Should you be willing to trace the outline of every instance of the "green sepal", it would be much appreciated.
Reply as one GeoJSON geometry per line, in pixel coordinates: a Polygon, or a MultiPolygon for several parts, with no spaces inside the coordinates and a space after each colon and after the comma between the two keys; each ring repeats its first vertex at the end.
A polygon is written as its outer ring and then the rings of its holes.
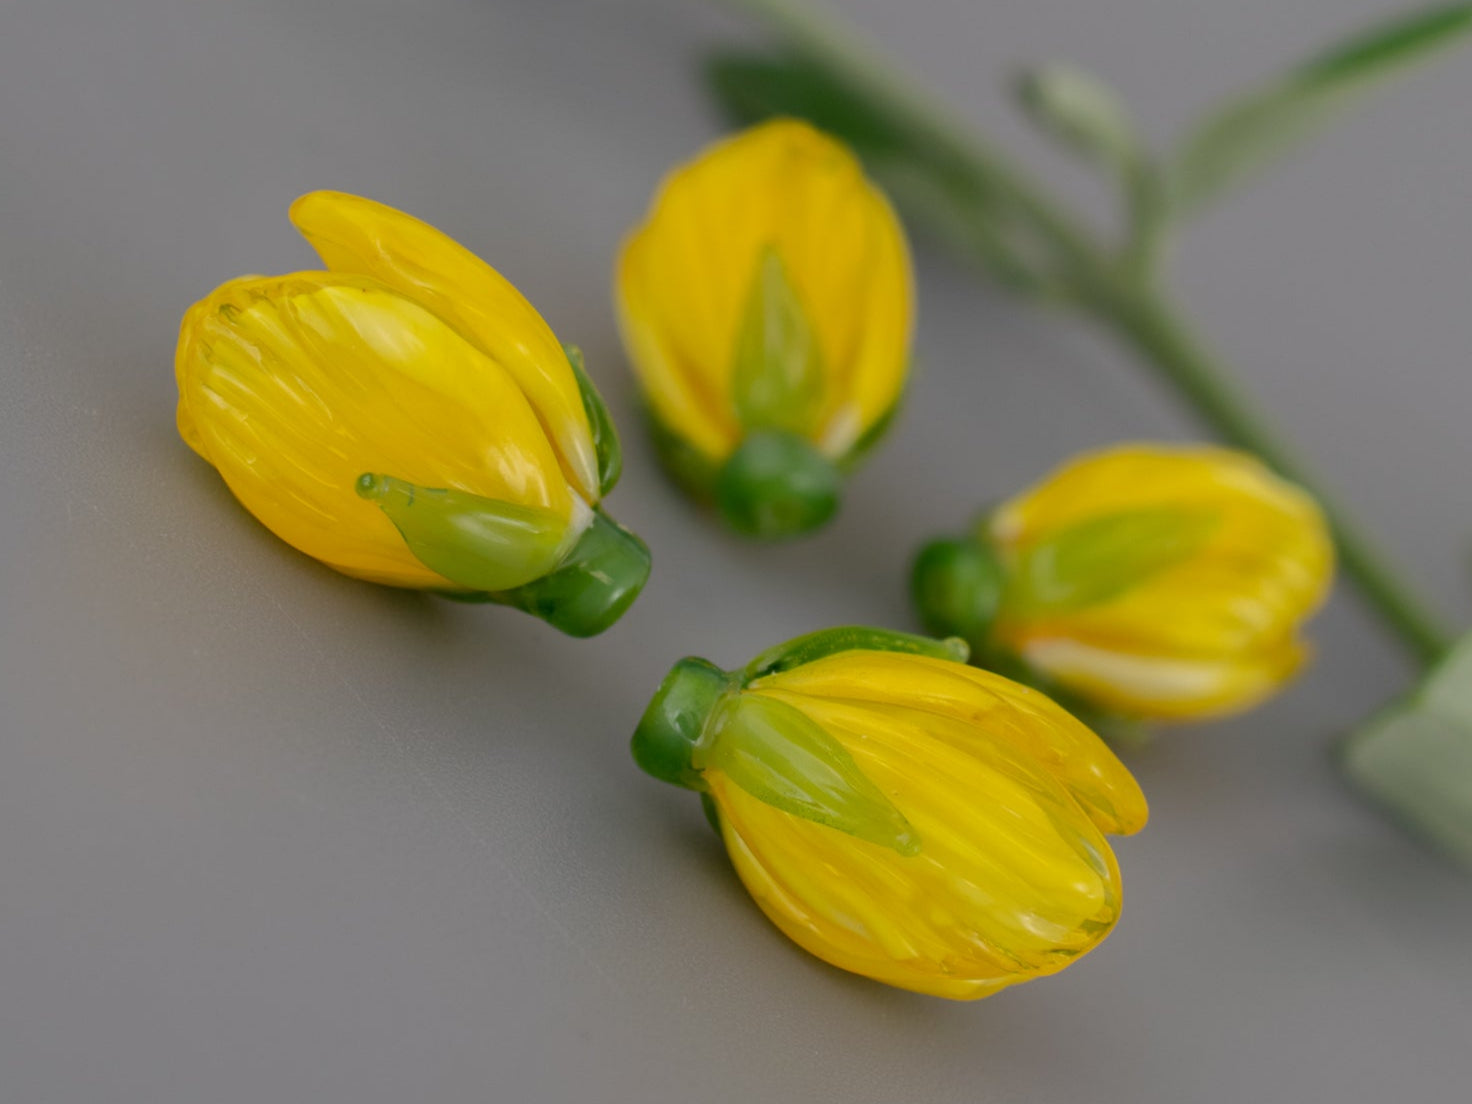
{"type": "Polygon", "coordinates": [[[1338,751],[1343,770],[1359,787],[1379,801],[1397,820],[1472,869],[1472,635],[1465,635],[1406,701],[1381,712],[1344,741],[1338,751]]]}
{"type": "Polygon", "coordinates": [[[1007,609],[1034,614],[1073,611],[1111,600],[1192,556],[1208,540],[1221,521],[1216,510],[1178,507],[1128,510],[1095,517],[1060,530],[1035,543],[1009,567],[1004,599],[1007,609]]]}
{"type": "Polygon", "coordinates": [[[1002,599],[1005,575],[996,555],[988,543],[965,537],[933,540],[921,548],[912,565],[910,585],[912,602],[926,631],[937,636],[960,636],[977,649],[988,637],[1002,599]]]}
{"type": "Polygon", "coordinates": [[[752,274],[732,353],[731,398],[738,420],[745,430],[779,430],[808,437],[816,427],[824,395],[824,375],[820,343],[779,252],[770,245],[764,248],[752,274]]]}
{"type": "Polygon", "coordinates": [[[631,751],[637,765],[652,777],[686,789],[702,791],[706,788],[699,769],[694,764],[695,751],[704,740],[708,723],[720,702],[736,686],[730,674],[699,657],[688,657],[679,661],[668,673],[648,705],[631,739],[631,751]]]}
{"type": "Polygon", "coordinates": [[[761,539],[784,539],[799,536],[826,524],[838,511],[843,480],[838,467],[811,442],[791,432],[776,430],[757,430],[749,433],[720,469],[715,484],[715,501],[722,516],[736,532],[761,539]]]}
{"type": "Polygon", "coordinates": [[[365,473],[356,482],[358,496],[376,502],[398,530],[412,554],[428,568],[468,591],[499,591],[524,585],[554,570],[566,549],[567,520],[548,509],[494,500],[456,489],[427,489],[391,476],[365,473]]]}
{"type": "Polygon", "coordinates": [[[696,448],[662,421],[652,408],[646,408],[645,413],[650,438],[655,448],[657,458],[666,473],[679,488],[699,502],[710,503],[714,502],[716,485],[722,466],[696,448]]]}
{"type": "Polygon", "coordinates": [[[760,678],[798,667],[835,654],[850,651],[877,651],[903,653],[965,663],[969,654],[968,644],[957,636],[939,640],[913,634],[862,626],[842,626],[804,635],[762,652],[739,672],[740,685],[746,685],[760,678]]]}
{"type": "Polygon", "coordinates": [[[597,458],[600,497],[608,495],[619,480],[622,470],[622,453],[618,434],[605,404],[586,371],[583,354],[577,346],[568,344],[564,349],[577,381],[585,413],[589,422],[597,458]]]}
{"type": "Polygon", "coordinates": [[[731,782],[768,805],[910,857],[919,853],[922,842],[906,819],[865,774],[842,745],[796,707],[758,694],[739,694],[722,700],[712,721],[713,732],[709,745],[698,750],[697,767],[720,770],[731,782]]]}
{"type": "Polygon", "coordinates": [[[600,509],[594,509],[592,520],[574,545],[551,572],[516,588],[492,593],[489,600],[533,614],[568,635],[582,638],[599,634],[616,622],[640,594],[651,570],[650,549],[634,534],[616,523],[600,509]]]}

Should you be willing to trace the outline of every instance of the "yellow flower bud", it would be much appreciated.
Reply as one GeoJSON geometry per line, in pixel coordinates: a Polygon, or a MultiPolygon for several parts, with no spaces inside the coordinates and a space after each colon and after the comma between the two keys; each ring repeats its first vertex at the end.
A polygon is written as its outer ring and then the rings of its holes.
{"type": "Polygon", "coordinates": [[[1135,444],[1083,455],[991,513],[967,542],[936,542],[916,562],[915,591],[928,626],[963,632],[981,651],[1002,649],[1091,706],[1126,717],[1180,720],[1220,715],[1249,708],[1271,694],[1299,668],[1307,653],[1298,628],[1323,602],[1332,580],[1332,542],[1324,517],[1312,498],[1245,454],[1215,447],[1135,444]]]}
{"type": "Polygon", "coordinates": [[[574,350],[564,350],[535,309],[499,273],[439,231],[401,212],[364,198],[314,191],[294,203],[291,218],[330,270],[232,280],[190,308],[183,320],[176,358],[179,432],[185,441],[217,469],[241,504],[284,541],[340,572],[382,584],[428,589],[521,607],[578,636],[601,631],[637,596],[648,571],[648,550],[596,508],[618,475],[618,445],[605,411],[574,350]]]}
{"type": "Polygon", "coordinates": [[[868,180],[847,148],[803,122],[777,119],[718,143],[665,178],[646,220],[626,240],[618,266],[617,293],[625,345],[645,393],[665,464],[688,491],[716,501],[727,520],[740,531],[762,536],[786,536],[819,526],[836,510],[842,475],[881,434],[900,397],[907,373],[912,315],[911,273],[904,234],[886,198],[868,180]]]}
{"type": "Polygon", "coordinates": [[[843,628],[803,637],[765,653],[739,672],[724,672],[701,660],[685,659],[670,673],[646,712],[632,743],[635,758],[648,774],[700,792],[742,881],[767,916],[797,944],[835,966],[899,987],[953,999],[976,999],[1016,983],[1057,972],[1100,943],[1119,918],[1121,887],[1117,863],[1103,833],[1133,833],[1145,824],[1148,808],[1134,779],[1097,736],[1041,693],[965,664],[966,645],[869,629],[843,628]]]}

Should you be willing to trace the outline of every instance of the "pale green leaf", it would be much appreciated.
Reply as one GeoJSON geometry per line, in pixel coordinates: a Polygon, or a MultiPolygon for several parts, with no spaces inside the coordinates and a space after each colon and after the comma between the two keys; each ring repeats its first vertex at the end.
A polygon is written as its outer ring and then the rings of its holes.
{"type": "Polygon", "coordinates": [[[1175,206],[1182,211],[1200,207],[1243,178],[1313,135],[1357,94],[1393,74],[1409,68],[1457,41],[1472,28],[1472,5],[1460,3],[1420,10],[1391,20],[1354,37],[1296,67],[1262,87],[1229,102],[1209,115],[1189,136],[1172,165],[1172,189],[1175,206]]]}
{"type": "Polygon", "coordinates": [[[1393,707],[1368,721],[1344,743],[1341,756],[1345,772],[1401,821],[1472,867],[1472,633],[1468,633],[1443,658],[1404,704],[1393,707]]]}
{"type": "Polygon", "coordinates": [[[606,405],[586,371],[584,356],[579,347],[568,344],[564,349],[578,384],[585,412],[588,419],[598,462],[600,495],[606,496],[614,488],[622,472],[622,458],[620,440],[606,405]]]}
{"type": "Polygon", "coordinates": [[[732,386],[735,409],[742,425],[746,430],[775,429],[806,436],[814,430],[824,395],[823,361],[818,336],[792,284],[785,264],[775,248],[767,247],[753,273],[733,353],[732,386]]]}
{"type": "Polygon", "coordinates": [[[1029,547],[1013,568],[1004,599],[1007,606],[1032,613],[1053,613],[1074,610],[1108,601],[1192,556],[1207,539],[1220,521],[1214,510],[1163,507],[1105,514],[1059,530],[1029,547]]]}
{"type": "Polygon", "coordinates": [[[1086,72],[1061,64],[1051,64],[1024,72],[1016,87],[1017,99],[1031,121],[1066,148],[1115,171],[1125,170],[1139,158],[1140,147],[1134,126],[1122,101],[1112,89],[1086,72]]]}
{"type": "Polygon", "coordinates": [[[569,526],[560,515],[545,509],[490,499],[455,489],[426,489],[391,476],[364,474],[356,484],[359,496],[376,502],[401,534],[410,551],[426,567],[469,591],[502,591],[519,587],[554,571],[565,552],[569,526]]]}
{"type": "Polygon", "coordinates": [[[1343,749],[1342,764],[1349,777],[1388,808],[1397,819],[1467,864],[1472,866],[1472,728],[1420,707],[1392,712],[1354,735],[1343,749]]]}

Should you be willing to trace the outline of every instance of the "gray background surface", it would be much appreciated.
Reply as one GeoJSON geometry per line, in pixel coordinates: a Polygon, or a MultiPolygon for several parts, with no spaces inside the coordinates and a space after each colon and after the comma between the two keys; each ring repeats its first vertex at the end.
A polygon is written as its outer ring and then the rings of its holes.
{"type": "MultiPolygon", "coordinates": [[[[1461,1102],[1472,1085],[1472,885],[1345,792],[1324,758],[1333,737],[1406,685],[1408,668],[1351,597],[1342,593],[1315,626],[1322,659],[1288,695],[1246,719],[1174,734],[1134,761],[1154,807],[1150,829],[1118,847],[1129,891],[1126,919],[1102,949],[1060,977],[966,1006],[890,991],[829,969],[788,945],[748,903],[690,797],[637,774],[625,738],[666,666],[689,651],[732,664],[775,640],[833,622],[909,623],[899,580],[912,543],[1081,448],[1127,437],[1189,437],[1194,426],[1103,337],[1009,300],[922,249],[918,384],[904,422],[852,487],[840,521],[808,543],[768,549],[739,544],[690,511],[659,478],[641,437],[608,303],[611,257],[660,173],[717,132],[690,74],[701,49],[733,26],[693,3],[7,0],[0,11],[0,1097],[21,1104],[790,1101],[899,1102],[1461,1102]],[[173,432],[172,347],[181,310],[228,276],[312,265],[285,217],[290,199],[315,186],[361,191],[433,221],[500,266],[587,357],[626,432],[627,474],[610,507],[657,550],[657,570],[641,603],[603,639],[578,643],[511,612],[457,606],[347,581],[294,553],[251,520],[173,432]]],[[[1472,54],[1411,78],[1188,235],[1180,276],[1184,296],[1278,421],[1453,619],[1472,620],[1465,561],[1472,528],[1472,142],[1472,54]]],[[[1195,109],[1388,6],[1380,0],[848,0],[840,6],[967,114],[1091,197],[1073,169],[1020,132],[1001,89],[1014,64],[1067,57],[1117,82],[1157,138],[1195,109]]]]}

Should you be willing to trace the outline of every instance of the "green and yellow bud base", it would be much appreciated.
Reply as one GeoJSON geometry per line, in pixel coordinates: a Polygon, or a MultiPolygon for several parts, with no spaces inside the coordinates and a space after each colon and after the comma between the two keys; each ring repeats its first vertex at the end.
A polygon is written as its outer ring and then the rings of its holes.
{"type": "Polygon", "coordinates": [[[530,613],[570,636],[582,638],[598,635],[614,624],[635,601],[648,578],[651,567],[650,550],[638,536],[619,525],[600,510],[595,510],[590,524],[558,567],[547,575],[511,590],[486,595],[486,600],[530,613]]]}

